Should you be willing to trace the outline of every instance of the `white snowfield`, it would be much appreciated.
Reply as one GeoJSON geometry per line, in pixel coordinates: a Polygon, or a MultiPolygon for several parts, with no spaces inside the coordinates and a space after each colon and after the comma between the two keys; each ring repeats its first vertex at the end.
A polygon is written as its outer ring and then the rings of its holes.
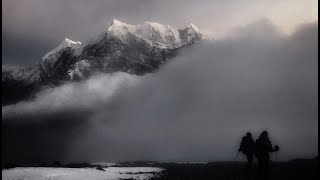
{"type": "Polygon", "coordinates": [[[152,177],[159,175],[163,169],[154,167],[112,167],[104,168],[105,171],[97,170],[94,168],[64,168],[30,167],[20,167],[6,170],[2,170],[2,179],[5,180],[108,180],[133,179],[146,180],[152,177]]]}

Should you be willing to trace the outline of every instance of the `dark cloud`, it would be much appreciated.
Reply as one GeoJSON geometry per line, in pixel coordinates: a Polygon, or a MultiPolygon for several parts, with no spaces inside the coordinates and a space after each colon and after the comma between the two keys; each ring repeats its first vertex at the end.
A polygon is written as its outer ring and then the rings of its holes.
{"type": "Polygon", "coordinates": [[[252,131],[255,139],[262,130],[269,130],[273,143],[281,146],[278,158],[282,160],[299,157],[312,157],[317,155],[318,147],[318,40],[318,23],[302,25],[290,36],[279,34],[276,28],[268,21],[262,20],[251,24],[234,33],[232,37],[217,41],[205,41],[187,49],[180,51],[180,55],[162,67],[158,72],[142,77],[137,77],[122,73],[96,76],[84,82],[67,84],[41,92],[35,100],[4,107],[2,115],[5,134],[3,134],[3,146],[7,148],[2,156],[9,160],[31,160],[40,153],[38,160],[48,160],[57,159],[71,161],[149,160],[172,161],[200,161],[231,160],[234,156],[241,137],[247,130],[252,131]]]}

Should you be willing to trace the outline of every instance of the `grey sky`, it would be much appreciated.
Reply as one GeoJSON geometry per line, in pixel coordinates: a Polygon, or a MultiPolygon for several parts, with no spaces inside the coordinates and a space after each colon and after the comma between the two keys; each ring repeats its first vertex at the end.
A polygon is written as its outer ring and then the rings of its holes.
{"type": "Polygon", "coordinates": [[[215,0],[203,0],[199,1],[193,0],[123,0],[28,0],[2,0],[2,15],[3,27],[2,31],[3,43],[3,64],[28,65],[36,63],[47,52],[52,49],[66,37],[75,40],[84,41],[89,38],[106,29],[109,25],[112,18],[116,18],[129,23],[141,23],[145,21],[156,21],[176,27],[181,27],[191,22],[198,26],[200,30],[207,34],[216,38],[222,37],[224,34],[234,27],[244,25],[258,19],[266,17],[270,19],[284,31],[289,32],[298,24],[317,20],[317,0],[308,0],[304,1],[296,0],[231,0],[227,1],[215,0]]]}

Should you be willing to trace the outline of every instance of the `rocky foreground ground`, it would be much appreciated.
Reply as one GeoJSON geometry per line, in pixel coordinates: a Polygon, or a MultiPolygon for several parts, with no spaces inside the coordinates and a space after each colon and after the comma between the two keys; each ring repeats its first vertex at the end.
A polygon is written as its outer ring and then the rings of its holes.
{"type": "MultiPolygon", "coordinates": [[[[161,166],[166,169],[163,171],[163,175],[153,179],[170,180],[236,180],[247,179],[245,175],[245,164],[241,162],[236,163],[234,162],[214,162],[216,163],[200,164],[168,164],[161,166]]],[[[311,160],[297,160],[286,162],[271,163],[269,178],[269,180],[307,180],[318,179],[318,158],[311,160]]],[[[257,174],[258,170],[257,164],[254,164],[252,171],[252,175],[251,179],[259,179],[257,174]]]]}

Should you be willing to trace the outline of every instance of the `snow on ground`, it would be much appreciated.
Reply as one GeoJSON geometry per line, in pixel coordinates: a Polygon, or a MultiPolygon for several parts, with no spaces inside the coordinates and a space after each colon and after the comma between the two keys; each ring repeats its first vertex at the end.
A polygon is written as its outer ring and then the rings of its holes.
{"type": "Polygon", "coordinates": [[[105,171],[96,170],[95,168],[55,168],[49,167],[51,168],[43,167],[20,167],[18,168],[9,169],[5,170],[2,170],[2,179],[7,180],[21,180],[19,179],[28,180],[70,180],[74,179],[81,180],[106,180],[133,179],[146,180],[160,173],[164,169],[153,167],[114,167],[104,168],[105,171]]]}

